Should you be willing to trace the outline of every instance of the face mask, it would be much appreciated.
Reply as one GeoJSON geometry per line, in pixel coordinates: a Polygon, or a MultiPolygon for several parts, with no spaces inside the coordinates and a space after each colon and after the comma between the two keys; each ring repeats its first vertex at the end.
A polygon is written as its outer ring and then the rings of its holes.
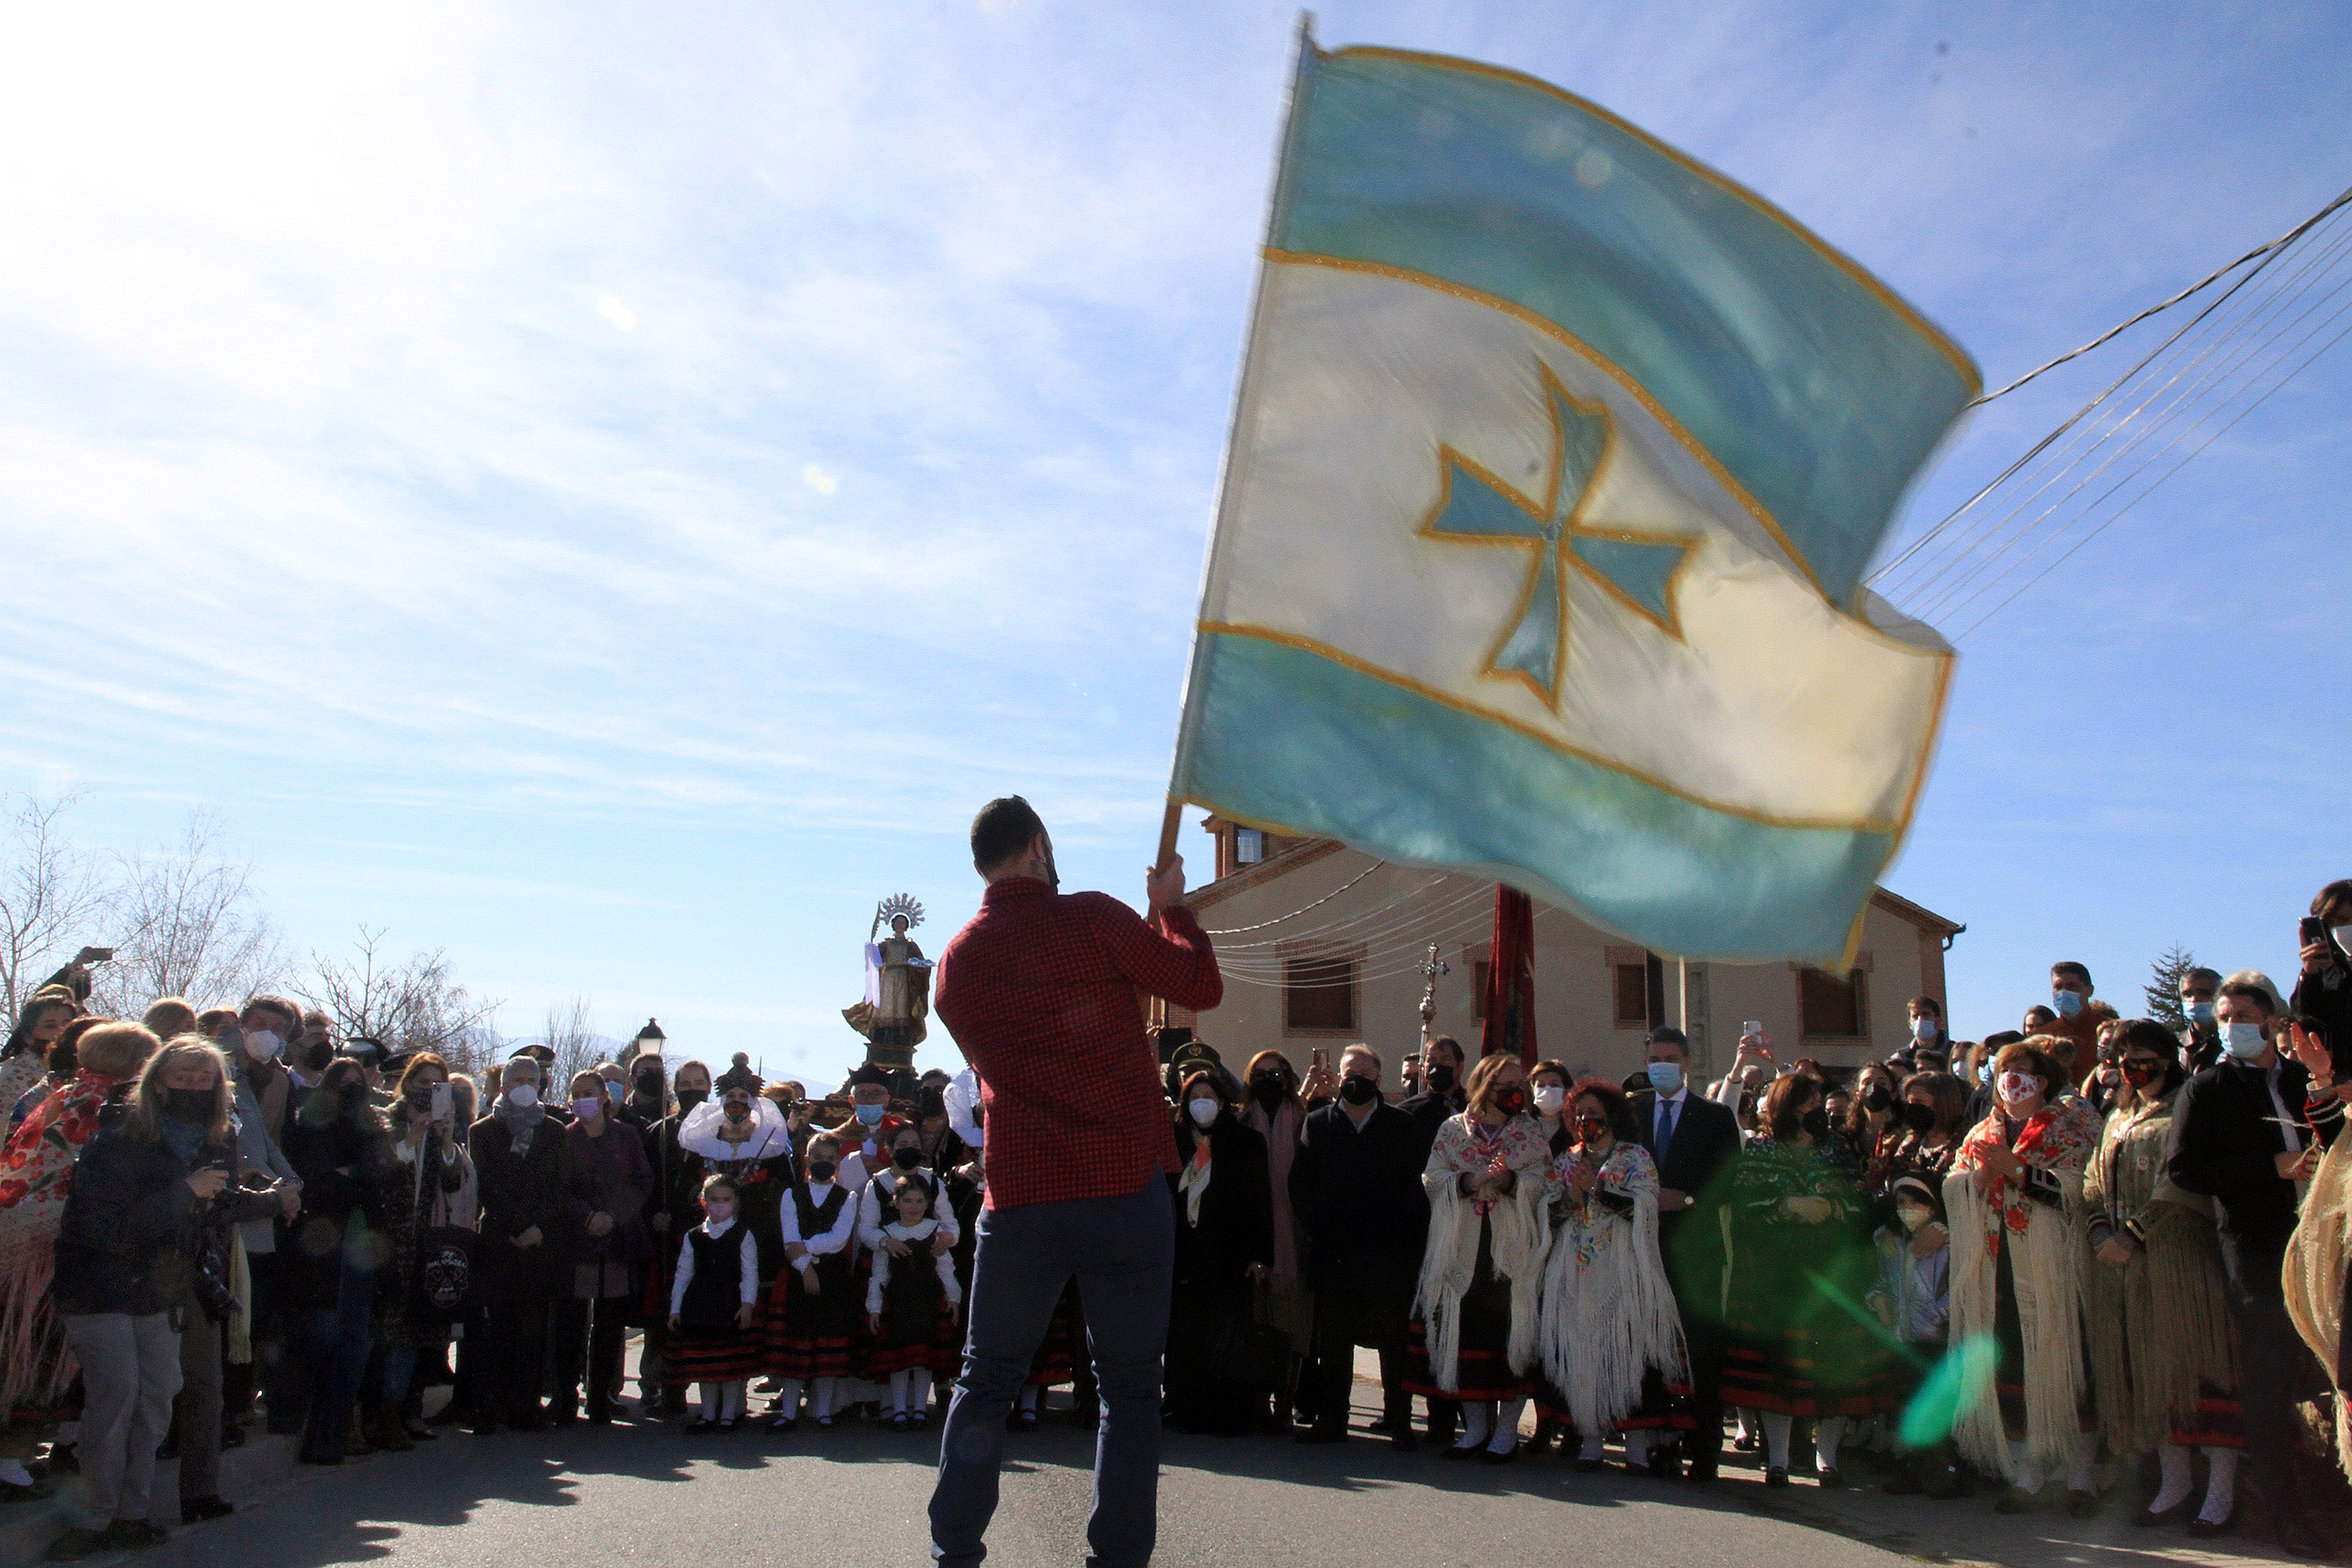
{"type": "Polygon", "coordinates": [[[602,1113],[604,1104],[602,1097],[584,1097],[572,1101],[572,1109],[575,1118],[583,1122],[593,1120],[602,1113]]]}
{"type": "Polygon", "coordinates": [[[2000,1095],[2005,1103],[2018,1103],[2040,1097],[2043,1092],[2044,1085],[2037,1075],[2017,1071],[2010,1071],[2000,1074],[1999,1085],[2000,1095]]]}
{"type": "Polygon", "coordinates": [[[1585,1143],[1596,1142],[1609,1131],[1606,1121],[1593,1118],[1580,1118],[1577,1124],[1580,1141],[1585,1143]]]}
{"type": "Polygon", "coordinates": [[[734,1203],[727,1201],[706,1202],[705,1208],[708,1218],[712,1225],[723,1224],[731,1219],[734,1212],[734,1203]]]}
{"type": "Polygon", "coordinates": [[[1425,1080],[1430,1092],[1441,1095],[1451,1094],[1455,1085],[1454,1070],[1450,1066],[1441,1064],[1430,1067],[1426,1071],[1425,1080]]]}
{"type": "Polygon", "coordinates": [[[507,1103],[519,1110],[533,1108],[539,1104],[538,1090],[534,1083],[523,1082],[515,1085],[505,1092],[504,1097],[507,1103]]]}
{"type": "Polygon", "coordinates": [[[2053,1007],[2061,1019],[2072,1019],[2080,1013],[2084,1005],[2084,998],[2078,993],[2072,990],[2057,989],[2053,992],[2053,1007]]]}
{"type": "Polygon", "coordinates": [[[366,1096],[366,1085],[362,1081],[355,1077],[346,1080],[339,1085],[335,1092],[338,1102],[346,1110],[357,1107],[366,1096]]]}
{"type": "Polygon", "coordinates": [[[2216,1004],[2211,1000],[2184,1001],[2185,1013],[2192,1024],[2200,1027],[2210,1027],[2215,1022],[2216,1004]]]}
{"type": "Polygon", "coordinates": [[[634,1082],[634,1093],[637,1098],[651,1102],[657,1102],[664,1097],[664,1081],[659,1075],[648,1074],[638,1077],[634,1082]]]}
{"type": "Polygon", "coordinates": [[[824,1160],[811,1161],[807,1167],[809,1177],[812,1183],[820,1184],[829,1182],[835,1174],[837,1167],[835,1162],[824,1160]]]}
{"type": "Polygon", "coordinates": [[[1993,1062],[1989,1059],[1979,1065],[1977,1075],[1980,1083],[1990,1084],[1993,1074],[1993,1062]]]}
{"type": "Polygon", "coordinates": [[[2329,928],[2329,934],[2339,952],[2352,953],[2352,925],[2337,925],[2329,928]]]}
{"type": "Polygon", "coordinates": [[[1863,1105],[1866,1112],[1874,1114],[1885,1113],[1892,1109],[1894,1103],[1892,1094],[1881,1085],[1874,1088],[1864,1097],[1863,1105]]]}
{"type": "Polygon", "coordinates": [[[2128,1059],[2121,1065],[2124,1077],[2137,1088],[2144,1089],[2161,1079],[2164,1075],[2162,1066],[2158,1063],[2142,1059],[2128,1059]]]}
{"type": "Polygon", "coordinates": [[[1339,1098],[1348,1104],[1360,1106],[1370,1103],[1379,1096],[1378,1087],[1370,1079],[1359,1075],[1351,1075],[1342,1080],[1339,1091],[1339,1098]]]}
{"type": "Polygon", "coordinates": [[[1680,1064],[1670,1061],[1653,1061],[1647,1064],[1647,1076],[1652,1086],[1660,1094],[1672,1095],[1679,1092],[1684,1085],[1684,1072],[1680,1064]]]}
{"type": "Polygon", "coordinates": [[[1497,1091],[1493,1097],[1494,1107],[1507,1115],[1517,1114],[1526,1105],[1526,1096],[1524,1091],[1515,1084],[1497,1091]]]}
{"type": "Polygon", "coordinates": [[[1933,1220],[1933,1210],[1927,1207],[1913,1205],[1899,1206],[1897,1212],[1901,1222],[1907,1231],[1916,1232],[1933,1220]]]}
{"type": "Polygon", "coordinates": [[[173,1119],[194,1123],[204,1123],[209,1121],[214,1106],[215,1093],[211,1089],[200,1090],[165,1089],[163,1113],[173,1119]]]}
{"type": "Polygon", "coordinates": [[[892,1153],[892,1163],[900,1171],[911,1171],[919,1167],[922,1162],[922,1152],[918,1148],[899,1148],[892,1153]]]}
{"type": "Polygon", "coordinates": [[[406,1092],[404,1095],[404,1104],[412,1113],[425,1113],[429,1112],[432,1097],[429,1086],[406,1092]]]}
{"type": "Polygon", "coordinates": [[[726,1120],[732,1122],[740,1122],[749,1119],[751,1113],[749,1102],[736,1102],[730,1101],[724,1103],[723,1113],[726,1120]]]}
{"type": "Polygon", "coordinates": [[[864,1125],[869,1128],[876,1126],[883,1120],[887,1107],[875,1104],[860,1104],[856,1107],[856,1117],[864,1125]]]}
{"type": "Polygon", "coordinates": [[[1286,1079],[1277,1071],[1255,1075],[1250,1082],[1254,1096],[1262,1103],[1269,1107],[1278,1104],[1289,1092],[1286,1079]]]}
{"type": "Polygon", "coordinates": [[[1935,1111],[1930,1105],[1906,1101],[1897,1108],[1897,1113],[1904,1125],[1915,1133],[1925,1134],[1933,1129],[1935,1123],[1935,1111]]]}
{"type": "Polygon", "coordinates": [[[1830,1133],[1830,1124],[1826,1110],[1819,1106],[1805,1113],[1801,1124],[1804,1131],[1816,1141],[1826,1139],[1830,1133]]]}
{"type": "Polygon", "coordinates": [[[1196,1124],[1206,1127],[1216,1120],[1219,1109],[1216,1102],[1197,1098],[1188,1102],[1188,1113],[1196,1124]]]}
{"type": "Polygon", "coordinates": [[[244,1041],[245,1049],[256,1061],[268,1061],[275,1058],[282,1048],[282,1040],[273,1031],[263,1030],[246,1034],[244,1041]]]}
{"type": "Polygon", "coordinates": [[[2219,1026],[2224,1047],[2232,1057],[2241,1061],[2251,1061],[2260,1056],[2268,1043],[2258,1022],[2234,1021],[2219,1026]]]}
{"type": "Polygon", "coordinates": [[[1540,1085],[1535,1090],[1533,1098],[1538,1110],[1546,1115],[1558,1115],[1565,1101],[1565,1087],[1554,1084],[1540,1085]]]}
{"type": "Polygon", "coordinates": [[[1913,1022],[1913,1039],[1922,1044],[1931,1042],[1938,1037],[1939,1029],[1936,1020],[1932,1018],[1923,1016],[1913,1022]]]}
{"type": "Polygon", "coordinates": [[[708,1091],[695,1089],[680,1089],[676,1095],[680,1115],[689,1113],[708,1100],[708,1091]]]}
{"type": "Polygon", "coordinates": [[[322,1040],[307,1047],[302,1059],[306,1071],[315,1073],[321,1072],[333,1061],[334,1051],[331,1043],[322,1040]]]}

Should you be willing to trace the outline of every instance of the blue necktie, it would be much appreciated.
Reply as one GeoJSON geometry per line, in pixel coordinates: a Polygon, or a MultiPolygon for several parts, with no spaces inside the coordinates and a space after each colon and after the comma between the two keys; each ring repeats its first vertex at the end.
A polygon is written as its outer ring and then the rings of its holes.
{"type": "Polygon", "coordinates": [[[1662,1160],[1670,1144],[1674,1124],[1673,1103],[1662,1096],[1659,1100],[1655,1140],[1655,1154],[1662,1160]]]}

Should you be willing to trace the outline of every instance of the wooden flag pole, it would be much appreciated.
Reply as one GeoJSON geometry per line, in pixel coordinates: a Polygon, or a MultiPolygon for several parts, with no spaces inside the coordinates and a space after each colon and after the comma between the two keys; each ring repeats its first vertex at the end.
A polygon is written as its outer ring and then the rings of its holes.
{"type": "Polygon", "coordinates": [[[1158,854],[1154,863],[1156,868],[1164,870],[1178,853],[1178,841],[1184,802],[1171,798],[1167,803],[1160,832],[1158,854]]]}

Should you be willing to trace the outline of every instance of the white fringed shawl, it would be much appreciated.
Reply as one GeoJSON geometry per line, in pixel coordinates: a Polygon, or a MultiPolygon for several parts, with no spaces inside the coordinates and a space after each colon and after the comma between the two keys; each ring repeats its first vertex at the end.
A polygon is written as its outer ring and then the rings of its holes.
{"type": "MultiPolygon", "coordinates": [[[[1979,1193],[1974,1180],[1984,1149],[2000,1145],[2002,1113],[1997,1109],[1970,1134],[1944,1186],[1951,1240],[1950,1283],[1952,1335],[1956,1344],[1979,1336],[1990,1343],[1995,1333],[1998,1248],[2005,1227],[2021,1329],[2027,1464],[2046,1476],[2066,1464],[2080,1433],[2079,1406],[2086,1383],[2079,1321],[2082,1248],[2077,1233],[2085,1161],[2098,1136],[2099,1119],[2082,1100],[2070,1098],[2030,1119],[2013,1151],[2032,1168],[2052,1172],[2060,1185],[2063,1203],[2055,1207],[2030,1200],[2004,1181],[1990,1198],[1979,1193]]],[[[1995,1391],[1989,1386],[1956,1420],[1953,1437],[1961,1453],[1980,1469],[2019,1480],[1995,1391]]]]}
{"type": "Polygon", "coordinates": [[[1438,1387],[1451,1391],[1459,1388],[1460,1308],[1475,1273],[1479,1238],[1478,1205],[1459,1193],[1458,1177],[1485,1173],[1496,1146],[1517,1180],[1511,1193],[1495,1202],[1489,1214],[1494,1273],[1512,1285],[1511,1327],[1507,1353],[1513,1372],[1527,1373],[1538,1359],[1538,1317],[1544,1262],[1550,1238],[1545,1212],[1551,1194],[1549,1145],[1532,1122],[1518,1116],[1505,1124],[1494,1146],[1486,1146],[1470,1126],[1473,1113],[1465,1113],[1443,1124],[1423,1176],[1431,1207],[1430,1227],[1413,1312],[1423,1321],[1432,1375],[1438,1387]]]}
{"type": "Polygon", "coordinates": [[[1594,1193],[1581,1197],[1563,1185],[1555,1188],[1562,1220],[1553,1236],[1540,1313],[1539,1333],[1545,1374],[1562,1396],[1577,1432],[1596,1438],[1639,1407],[1644,1374],[1653,1366],[1674,1378],[1685,1364],[1685,1352],[1678,1312],[1658,1246],[1658,1177],[1650,1155],[1637,1145],[1619,1142],[1603,1162],[1594,1193]],[[1597,1200],[1601,1190],[1633,1198],[1633,1211],[1620,1215],[1597,1200]]]}

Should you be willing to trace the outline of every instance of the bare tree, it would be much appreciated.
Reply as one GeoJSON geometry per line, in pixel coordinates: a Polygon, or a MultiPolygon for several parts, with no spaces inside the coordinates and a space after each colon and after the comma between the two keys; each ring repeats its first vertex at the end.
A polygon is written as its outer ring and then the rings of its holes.
{"type": "Polygon", "coordinates": [[[396,964],[381,952],[384,930],[360,926],[353,959],[345,963],[313,952],[314,977],[297,990],[303,999],[327,1012],[345,1037],[366,1036],[399,1051],[432,1051],[445,1057],[454,1070],[478,1073],[499,1043],[490,1022],[499,1004],[496,999],[477,1000],[452,975],[445,951],[419,952],[396,964]]]}
{"type": "Polygon", "coordinates": [[[111,926],[110,891],[92,862],[64,841],[58,820],[71,803],[69,799],[47,800],[26,795],[0,798],[0,809],[7,809],[6,841],[0,862],[0,998],[10,1024],[34,990],[83,945],[96,927],[111,926]]]}
{"type": "Polygon", "coordinates": [[[254,907],[250,864],[231,860],[222,848],[225,831],[218,817],[194,811],[188,818],[175,844],[118,857],[121,877],[113,900],[118,922],[125,933],[112,965],[98,972],[95,998],[100,1010],[133,1018],[156,998],[179,995],[197,1007],[240,1004],[247,997],[279,982],[289,965],[284,946],[269,918],[254,907]]]}
{"type": "Polygon", "coordinates": [[[586,996],[576,994],[564,1002],[549,1006],[543,1042],[555,1053],[542,1093],[551,1098],[564,1094],[573,1076],[604,1061],[605,1041],[592,1030],[593,1001],[586,996]]]}

